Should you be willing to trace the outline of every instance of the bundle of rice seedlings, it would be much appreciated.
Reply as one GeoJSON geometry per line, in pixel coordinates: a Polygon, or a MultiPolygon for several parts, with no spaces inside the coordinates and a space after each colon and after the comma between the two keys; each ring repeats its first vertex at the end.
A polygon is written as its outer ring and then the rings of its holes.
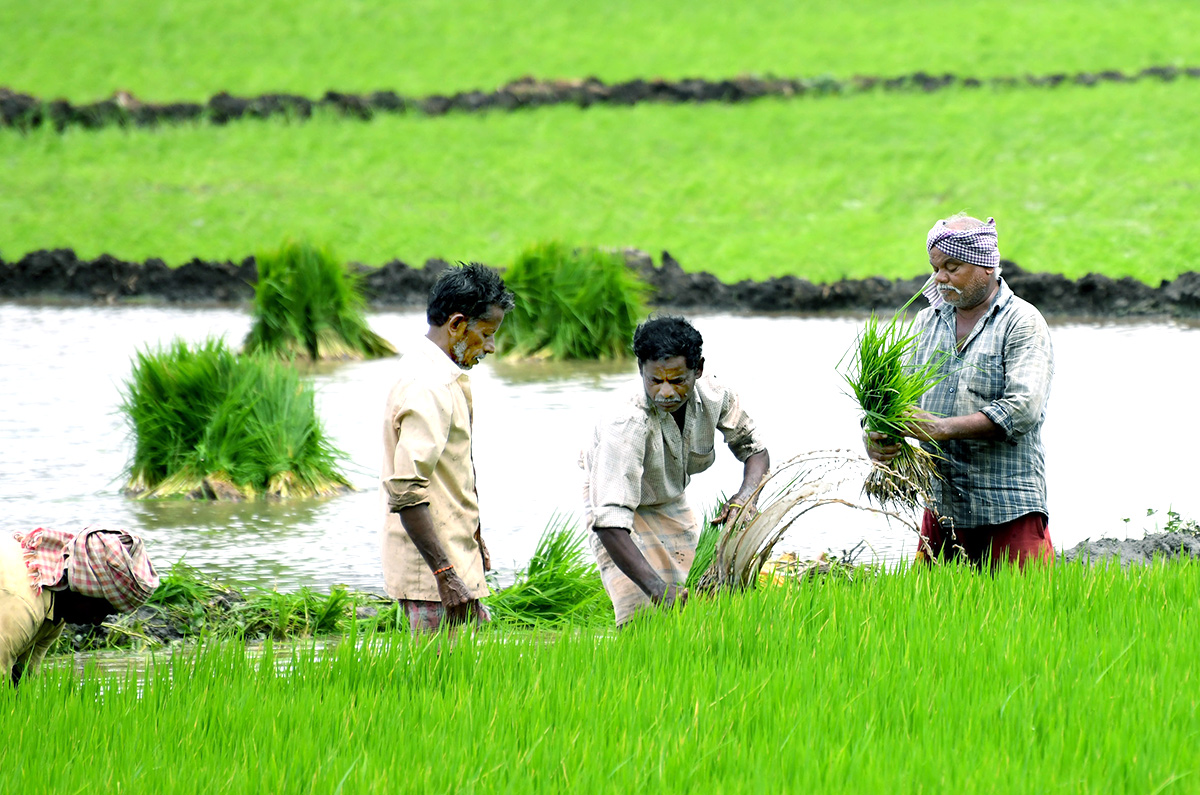
{"type": "Polygon", "coordinates": [[[706,520],[699,537],[696,551],[684,585],[691,591],[698,589],[705,574],[711,567],[716,554],[716,548],[722,532],[722,527],[706,520]]]}
{"type": "Polygon", "coordinates": [[[921,396],[945,377],[940,373],[945,355],[918,366],[914,360],[919,335],[914,330],[914,319],[906,319],[905,311],[922,292],[918,292],[886,324],[872,313],[850,352],[850,363],[843,375],[863,413],[864,431],[882,433],[901,446],[899,455],[886,464],[874,464],[864,483],[862,492],[881,506],[916,508],[927,503],[933,480],[937,476],[933,455],[905,439],[905,427],[912,422],[921,396]]]}
{"type": "Polygon", "coordinates": [[[305,358],[312,360],[376,358],[395,354],[395,347],[368,328],[364,314],[365,303],[361,295],[358,276],[351,272],[327,249],[307,243],[288,242],[277,250],[257,255],[258,277],[253,308],[253,324],[243,346],[245,353],[264,352],[288,358],[305,358]]]}
{"type": "Polygon", "coordinates": [[[276,498],[322,496],[349,490],[349,483],[336,466],[341,454],[329,444],[315,409],[313,389],[293,369],[268,356],[237,357],[222,341],[210,339],[193,349],[179,339],[163,350],[138,352],[130,379],[124,384],[122,409],[135,442],[125,490],[141,498],[180,496],[196,499],[241,500],[261,494],[276,498]]]}
{"type": "Polygon", "coordinates": [[[783,536],[800,518],[817,508],[828,505],[839,505],[883,515],[900,522],[919,535],[919,527],[911,516],[854,502],[838,496],[842,487],[852,479],[860,477],[865,458],[841,450],[829,450],[802,454],[775,468],[759,487],[755,497],[761,507],[760,512],[749,515],[743,510],[719,531],[711,561],[706,570],[696,576],[699,591],[740,590],[757,587],[764,565],[783,536]]]}
{"type": "Polygon", "coordinates": [[[612,607],[591,554],[585,548],[583,535],[577,531],[575,524],[567,518],[552,517],[546,528],[528,565],[518,572],[512,585],[490,595],[484,600],[496,624],[523,627],[559,627],[567,625],[590,625],[611,621],[612,607]]]}
{"type": "Polygon", "coordinates": [[[623,255],[593,248],[573,249],[562,243],[552,242],[536,245],[524,251],[504,274],[505,282],[515,295],[515,308],[509,313],[497,336],[498,351],[504,355],[562,360],[583,359],[620,359],[630,356],[630,341],[637,324],[646,312],[644,302],[650,289],[626,264],[623,255]]]}

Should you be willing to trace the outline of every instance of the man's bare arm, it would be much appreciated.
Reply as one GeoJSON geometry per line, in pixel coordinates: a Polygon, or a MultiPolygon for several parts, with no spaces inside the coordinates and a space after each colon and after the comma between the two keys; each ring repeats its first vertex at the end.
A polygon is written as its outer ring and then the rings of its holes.
{"type": "Polygon", "coordinates": [[[668,585],[654,570],[634,543],[628,530],[621,528],[594,528],[601,542],[619,569],[637,585],[656,604],[671,604],[678,600],[681,605],[686,602],[687,589],[674,585],[668,585]]]}
{"type": "Polygon", "coordinates": [[[756,497],[755,492],[768,472],[770,464],[768,451],[764,449],[748,457],[744,463],[744,475],[742,483],[738,491],[726,502],[718,516],[713,520],[715,524],[723,524],[740,513],[744,516],[750,516],[750,511],[745,509],[752,508],[756,497]]]}
{"type": "Polygon", "coordinates": [[[445,610],[446,620],[451,624],[461,622],[472,616],[478,617],[480,610],[477,600],[471,596],[470,590],[453,567],[436,534],[428,504],[423,503],[399,509],[398,513],[405,530],[429,567],[434,572],[440,598],[445,610]]]}

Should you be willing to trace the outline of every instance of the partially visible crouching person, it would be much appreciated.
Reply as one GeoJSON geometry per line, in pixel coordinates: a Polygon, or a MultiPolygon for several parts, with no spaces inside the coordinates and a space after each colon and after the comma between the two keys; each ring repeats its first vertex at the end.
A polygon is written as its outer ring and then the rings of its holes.
{"type": "Polygon", "coordinates": [[[126,531],[90,526],[77,535],[68,532],[39,528],[27,534],[0,535],[0,676],[7,676],[15,687],[24,676],[36,673],[48,649],[59,637],[65,624],[99,624],[110,614],[129,611],[145,603],[160,581],[139,537],[126,531]]]}

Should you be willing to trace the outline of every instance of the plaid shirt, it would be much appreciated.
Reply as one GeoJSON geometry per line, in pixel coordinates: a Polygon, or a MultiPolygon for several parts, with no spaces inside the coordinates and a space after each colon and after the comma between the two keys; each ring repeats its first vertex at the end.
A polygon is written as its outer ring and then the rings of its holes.
{"type": "Polygon", "coordinates": [[[666,504],[682,497],[691,475],[707,470],[715,461],[715,434],[719,430],[732,453],[741,462],[766,448],[756,434],[754,422],[741,407],[737,394],[707,374],[698,379],[688,398],[682,433],[671,414],[658,408],[647,396],[639,378],[636,394],[615,414],[597,424],[590,446],[581,453],[580,464],[586,471],[587,507],[584,523],[590,528],[599,527],[633,529],[635,511],[641,506],[666,504]]]}
{"type": "Polygon", "coordinates": [[[923,396],[920,407],[938,416],[961,416],[982,412],[1005,432],[1005,440],[956,440],[922,445],[937,457],[942,482],[934,482],[934,508],[957,529],[1004,523],[1034,511],[1048,515],[1043,447],[1041,433],[1053,372],[1053,351],[1047,325],[1036,307],[1016,296],[1003,280],[991,306],[957,351],[955,307],[948,305],[922,310],[915,325],[920,335],[915,360],[922,364],[949,353],[941,371],[946,378],[923,396]]]}

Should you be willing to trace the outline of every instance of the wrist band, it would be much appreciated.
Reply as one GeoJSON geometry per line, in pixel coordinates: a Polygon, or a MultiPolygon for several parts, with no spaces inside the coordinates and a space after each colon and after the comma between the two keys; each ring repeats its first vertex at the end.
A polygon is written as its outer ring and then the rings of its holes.
{"type": "Polygon", "coordinates": [[[454,565],[448,565],[440,569],[435,570],[433,573],[435,577],[441,574],[454,569],[454,565]]]}
{"type": "Polygon", "coordinates": [[[745,507],[741,504],[735,503],[729,502],[731,503],[727,503],[727,507],[732,508],[741,509],[745,507]]]}

